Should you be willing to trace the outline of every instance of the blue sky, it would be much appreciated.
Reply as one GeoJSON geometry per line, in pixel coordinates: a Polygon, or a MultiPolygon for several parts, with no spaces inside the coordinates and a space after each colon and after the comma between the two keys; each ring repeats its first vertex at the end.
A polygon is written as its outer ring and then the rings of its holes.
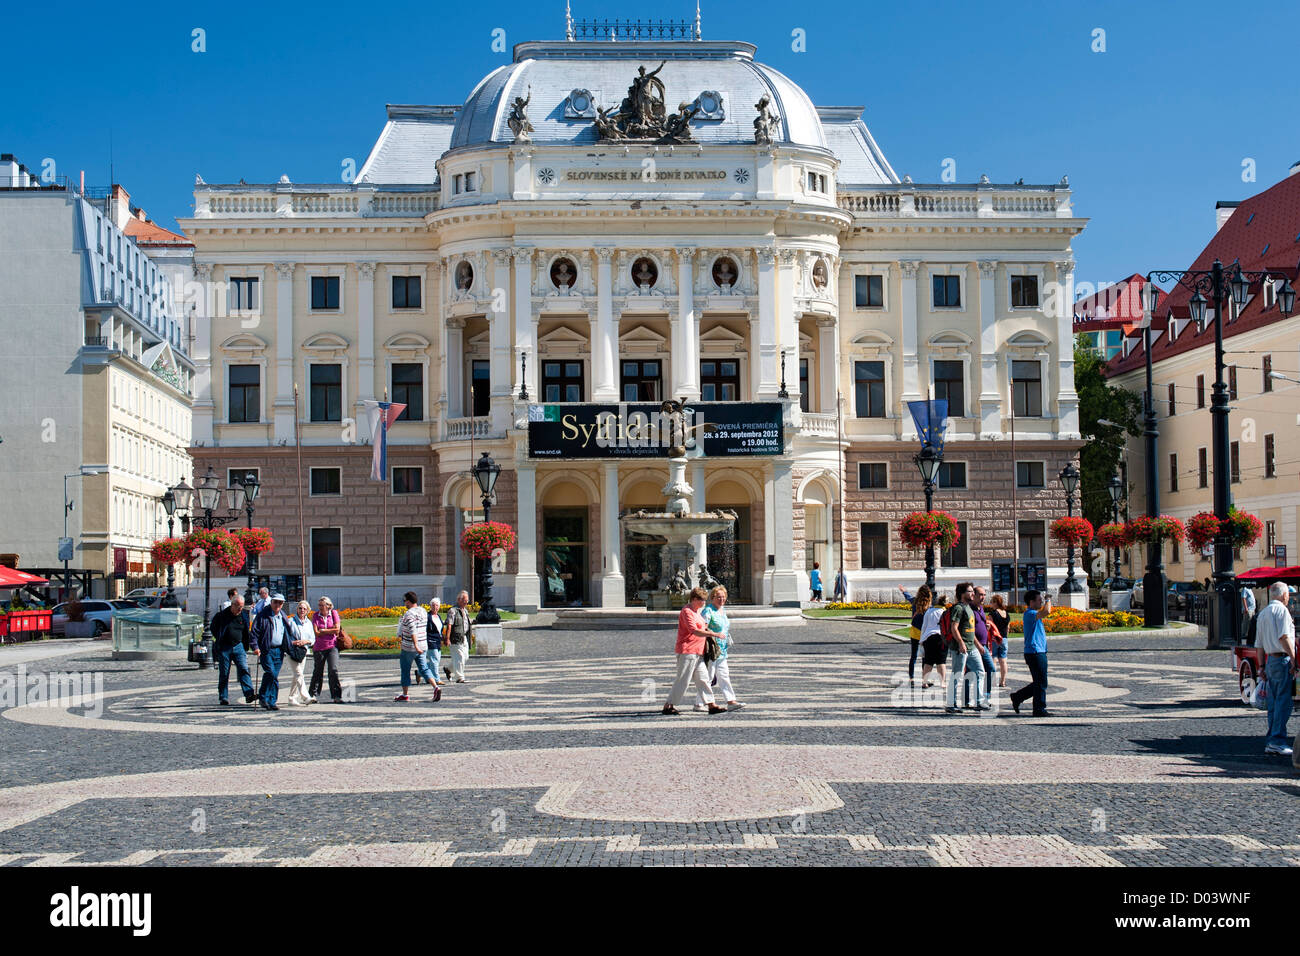
{"type": "MultiPolygon", "coordinates": [[[[1077,213],[1092,221],[1075,245],[1078,282],[1105,283],[1136,271],[1188,265],[1211,234],[1215,200],[1243,198],[1281,179],[1300,153],[1293,116],[1295,3],[1029,2],[868,4],[839,0],[808,6],[760,0],[738,4],[705,1],[702,10],[705,39],[743,39],[758,45],[758,57],[800,83],[819,105],[864,104],[866,121],[895,169],[919,182],[939,182],[943,160],[955,159],[957,180],[1052,183],[1069,174],[1077,213]],[[791,50],[794,29],[806,31],[806,53],[791,50]],[[1254,159],[1257,182],[1242,182],[1244,160],[1254,159]],[[1105,52],[1093,52],[1097,29],[1104,30],[1105,52]]],[[[0,110],[0,148],[35,169],[51,158],[61,176],[86,172],[87,185],[108,185],[111,137],[115,179],[163,226],[190,212],[195,172],[210,182],[268,182],[285,172],[296,182],[338,182],[344,159],[363,162],[384,121],[384,103],[461,103],[480,77],[509,58],[491,50],[492,30],[504,28],[508,47],[525,40],[563,38],[563,1],[451,4],[389,0],[373,7],[322,0],[315,3],[126,3],[115,8],[81,2],[34,9],[24,26],[7,21],[0,43],[9,89],[0,110]],[[206,30],[206,53],[191,51],[193,29],[206,30]]],[[[694,2],[598,4],[575,0],[574,16],[694,17],[694,2]]]]}

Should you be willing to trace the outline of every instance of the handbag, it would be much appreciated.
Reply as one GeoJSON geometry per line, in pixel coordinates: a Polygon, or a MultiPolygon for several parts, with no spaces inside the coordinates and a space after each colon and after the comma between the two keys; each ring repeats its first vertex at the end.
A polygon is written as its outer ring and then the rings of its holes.
{"type": "Polygon", "coordinates": [[[353,649],[353,639],[349,634],[340,627],[340,632],[336,641],[338,648],[345,651],[353,649]]]}
{"type": "Polygon", "coordinates": [[[306,647],[297,645],[291,642],[287,646],[286,650],[290,659],[295,662],[303,662],[306,657],[306,647]]]}
{"type": "Polygon", "coordinates": [[[703,652],[701,656],[702,660],[706,663],[712,663],[717,659],[720,652],[718,641],[711,633],[705,639],[703,652]]]}

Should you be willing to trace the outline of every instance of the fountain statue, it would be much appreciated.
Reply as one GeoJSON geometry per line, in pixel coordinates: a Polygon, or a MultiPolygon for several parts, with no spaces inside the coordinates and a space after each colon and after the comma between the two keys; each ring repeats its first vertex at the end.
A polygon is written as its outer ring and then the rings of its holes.
{"type": "Polygon", "coordinates": [[[651,609],[665,609],[681,606],[686,593],[692,586],[690,569],[697,566],[701,568],[701,585],[708,576],[694,542],[700,536],[730,528],[737,517],[735,513],[720,509],[692,514],[690,499],[694,491],[686,479],[686,444],[688,435],[698,431],[711,432],[716,427],[710,424],[686,425],[690,412],[683,400],[663,402],[661,410],[668,425],[669,479],[662,490],[667,499],[664,512],[652,513],[642,510],[622,518],[623,527],[630,532],[661,537],[666,541],[660,551],[660,569],[656,591],[650,594],[648,603],[651,609]]]}

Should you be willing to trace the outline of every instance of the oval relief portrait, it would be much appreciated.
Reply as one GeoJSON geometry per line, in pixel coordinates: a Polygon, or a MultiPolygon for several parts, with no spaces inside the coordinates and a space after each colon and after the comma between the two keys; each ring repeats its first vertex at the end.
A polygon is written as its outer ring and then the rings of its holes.
{"type": "Polygon", "coordinates": [[[652,288],[656,284],[658,276],[658,269],[654,261],[648,257],[640,257],[633,262],[631,269],[631,277],[635,286],[639,288],[652,288]]]}
{"type": "Polygon", "coordinates": [[[456,266],[455,277],[455,284],[458,291],[468,291],[472,287],[474,275],[474,271],[472,265],[467,261],[463,260],[456,266]]]}
{"type": "Polygon", "coordinates": [[[554,287],[561,292],[568,292],[575,283],[577,276],[576,266],[572,260],[566,257],[560,257],[553,262],[550,268],[550,279],[554,287]]]}
{"type": "Polygon", "coordinates": [[[712,268],[712,279],[716,286],[723,292],[730,292],[738,280],[738,271],[735,261],[727,256],[719,256],[714,262],[712,268]]]}

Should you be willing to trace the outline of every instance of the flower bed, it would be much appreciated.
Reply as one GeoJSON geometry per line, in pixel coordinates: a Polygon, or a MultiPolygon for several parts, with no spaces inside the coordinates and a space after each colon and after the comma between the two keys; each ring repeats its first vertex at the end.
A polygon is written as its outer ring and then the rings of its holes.
{"type": "MultiPolygon", "coordinates": [[[[406,613],[407,607],[403,606],[391,607],[374,606],[359,608],[352,608],[339,611],[340,619],[349,620],[371,618],[399,618],[406,613]]],[[[472,602],[467,605],[469,611],[476,614],[480,609],[480,603],[472,602]]],[[[427,612],[430,608],[430,604],[421,605],[427,612]]],[[[440,608],[445,610],[450,605],[443,603],[440,608]]],[[[309,616],[314,616],[315,611],[311,611],[309,616]]]]}
{"type": "Polygon", "coordinates": [[[904,602],[880,602],[869,601],[865,602],[829,602],[822,607],[823,610],[910,610],[911,605],[904,602]]]}
{"type": "MultiPolygon", "coordinates": [[[[1061,607],[1055,609],[1043,620],[1044,628],[1047,633],[1063,633],[1102,630],[1108,628],[1128,628],[1142,626],[1143,618],[1133,613],[1122,611],[1081,611],[1077,609],[1061,607]]],[[[1023,633],[1023,620],[1012,620],[1010,627],[1011,633],[1023,633]]]]}

